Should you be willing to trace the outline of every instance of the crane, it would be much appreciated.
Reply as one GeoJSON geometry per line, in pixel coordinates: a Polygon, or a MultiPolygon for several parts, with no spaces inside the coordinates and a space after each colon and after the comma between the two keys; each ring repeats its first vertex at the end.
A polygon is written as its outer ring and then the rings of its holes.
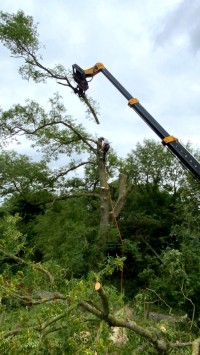
{"type": "Polygon", "coordinates": [[[144,121],[157,135],[162,141],[163,145],[167,146],[170,151],[174,154],[193,175],[196,178],[200,181],[200,163],[196,159],[179,141],[175,136],[169,134],[153,117],[140,103],[138,99],[132,96],[120,83],[105,67],[102,63],[96,63],[94,66],[88,69],[84,70],[76,64],[72,65],[74,81],[77,83],[77,87],[74,90],[75,93],[79,95],[79,97],[84,97],[85,93],[89,87],[87,78],[93,78],[97,74],[101,72],[117,89],[128,101],[128,104],[144,121]]]}

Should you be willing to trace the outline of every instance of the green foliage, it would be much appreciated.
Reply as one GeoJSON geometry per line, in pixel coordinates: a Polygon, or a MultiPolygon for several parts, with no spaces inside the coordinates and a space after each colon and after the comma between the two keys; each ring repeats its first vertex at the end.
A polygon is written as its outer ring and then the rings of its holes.
{"type": "MultiPolygon", "coordinates": [[[[33,147],[44,154],[44,158],[46,162],[58,159],[63,153],[65,156],[70,157],[74,153],[79,164],[81,163],[80,158],[82,154],[91,151],[95,152],[95,148],[93,146],[93,139],[92,142],[92,146],[89,142],[90,136],[85,129],[82,124],[79,124],[68,114],[60,96],[56,93],[53,98],[49,100],[50,106],[49,112],[47,112],[37,103],[30,100],[26,100],[26,105],[14,105],[12,108],[5,112],[1,111],[0,115],[1,121],[0,125],[1,131],[1,135],[4,145],[14,138],[16,140],[21,139],[21,135],[24,135],[29,140],[33,147]]],[[[75,163],[73,161],[68,164],[70,169],[75,163]]]]}
{"type": "MultiPolygon", "coordinates": [[[[49,354],[76,353],[84,354],[105,353],[105,351],[118,351],[122,354],[126,354],[143,345],[142,338],[128,330],[127,334],[129,341],[123,345],[114,345],[110,338],[110,330],[106,323],[99,320],[92,314],[90,315],[80,307],[82,300],[89,300],[89,305],[97,305],[98,309],[102,308],[98,294],[93,289],[95,280],[103,280],[106,275],[111,274],[117,269],[122,270],[124,258],[109,258],[99,273],[89,273],[87,278],[75,279],[65,279],[66,270],[48,261],[44,264],[32,263],[25,259],[13,257],[13,261],[18,264],[18,272],[8,266],[3,272],[0,280],[1,284],[1,334],[0,349],[2,354],[21,352],[27,354],[45,353],[47,348],[49,354]],[[51,278],[48,277],[51,272],[51,278]]],[[[2,245],[11,252],[10,257],[20,250],[22,234],[17,231],[16,224],[18,217],[8,217],[2,221],[1,230],[3,238],[2,245]],[[12,243],[6,245],[6,241],[10,238],[19,246],[16,250],[12,248],[12,243]]],[[[181,323],[176,324],[166,321],[162,321],[156,326],[159,332],[165,331],[165,337],[172,343],[184,337],[184,341],[190,341],[193,335],[189,329],[181,323]]],[[[155,327],[155,324],[149,324],[143,317],[144,302],[153,302],[153,296],[159,297],[155,292],[149,299],[145,293],[136,297],[134,303],[135,314],[134,319],[142,326],[155,327]]],[[[111,314],[116,314],[124,305],[123,294],[119,295],[114,287],[106,285],[105,290],[109,301],[111,314]]],[[[182,267],[181,253],[171,251],[165,261],[170,263],[171,277],[178,277],[179,272],[176,276],[176,269],[180,270],[180,277],[185,275],[181,273],[182,267]]],[[[154,353],[153,348],[149,347],[147,351],[143,351],[144,355],[154,353]]],[[[180,350],[179,354],[185,353],[180,350]]],[[[26,250],[23,245],[25,255],[26,250]]]]}
{"type": "Polygon", "coordinates": [[[154,267],[154,271],[151,266],[141,272],[140,277],[148,281],[149,287],[159,293],[160,297],[166,301],[171,307],[176,309],[179,308],[186,312],[193,323],[194,319],[198,317],[199,308],[197,299],[200,285],[199,283],[200,259],[197,251],[199,247],[199,232],[194,234],[189,235],[187,229],[179,227],[175,231],[179,231],[180,235],[174,231],[173,236],[180,238],[179,249],[180,250],[167,248],[160,256],[162,262],[156,270],[154,267]]]}
{"type": "MultiPolygon", "coordinates": [[[[114,348],[112,343],[109,339],[110,332],[108,326],[100,320],[98,320],[92,315],[90,316],[80,308],[79,303],[84,299],[89,299],[91,304],[100,302],[99,298],[93,289],[95,279],[93,274],[89,274],[87,279],[82,279],[78,280],[74,279],[66,280],[64,276],[65,272],[53,263],[39,264],[22,261],[25,259],[19,258],[14,258],[18,252],[21,246],[20,239],[22,234],[17,231],[16,226],[17,218],[9,216],[1,223],[2,240],[2,244],[6,252],[10,252],[10,258],[13,254],[13,262],[18,263],[18,271],[15,272],[9,267],[2,273],[0,281],[1,285],[1,319],[0,350],[2,354],[17,354],[21,352],[24,354],[45,354],[47,348],[49,354],[61,353],[93,354],[95,351],[104,353],[107,348],[112,349],[114,348]],[[16,249],[12,248],[10,244],[6,245],[6,241],[11,237],[16,249]],[[49,268],[53,277],[53,281],[46,276],[49,268]]],[[[120,306],[122,301],[114,288],[106,288],[107,293],[111,303],[111,310],[120,306]]],[[[0,248],[0,252],[2,255],[2,248],[0,248]]]]}
{"type": "Polygon", "coordinates": [[[20,155],[13,151],[1,151],[0,158],[0,168],[1,172],[0,181],[1,193],[1,197],[5,197],[9,198],[16,194],[28,198],[28,193],[35,191],[44,190],[52,187],[52,182],[49,176],[50,172],[46,164],[43,160],[38,163],[32,161],[28,156],[24,155],[20,155]]]}
{"type": "Polygon", "coordinates": [[[39,49],[39,45],[37,31],[36,26],[33,22],[33,18],[30,16],[26,16],[23,11],[19,10],[16,14],[11,14],[0,11],[0,38],[4,45],[10,50],[13,55],[24,55],[28,52],[32,53],[31,54],[39,49]]]}
{"type": "MultiPolygon", "coordinates": [[[[136,319],[140,325],[157,331],[158,337],[165,330],[163,336],[168,342],[189,341],[196,336],[192,332],[198,330],[200,258],[198,254],[199,246],[199,188],[177,160],[159,143],[149,140],[137,144],[135,148],[123,162],[111,149],[107,159],[107,170],[112,201],[118,201],[120,188],[116,178],[119,172],[125,172],[131,185],[124,209],[117,218],[120,235],[109,219],[107,247],[100,251],[98,236],[100,208],[98,197],[101,192],[97,167],[97,140],[80,124],[69,115],[58,93],[49,100],[49,110],[45,110],[33,101],[27,100],[25,105],[18,104],[6,111],[0,110],[0,129],[3,145],[24,135],[43,155],[43,160],[35,164],[26,156],[2,150],[0,158],[0,196],[4,201],[1,207],[0,230],[1,234],[0,247],[0,324],[1,328],[0,353],[5,354],[46,354],[48,348],[48,354],[102,354],[115,352],[127,355],[144,345],[142,338],[129,330],[127,334],[130,341],[119,348],[111,342],[109,326],[92,313],[88,315],[81,302],[86,299],[90,306],[96,305],[97,312],[102,306],[98,293],[93,288],[95,280],[104,283],[112,315],[124,306],[124,296],[133,301],[136,319]],[[183,322],[173,324],[167,321],[155,325],[144,318],[144,307],[149,303],[157,310],[161,307],[169,312],[188,313],[187,325],[183,322]],[[64,156],[66,164],[58,169],[50,169],[47,164],[64,156]],[[117,284],[119,275],[123,276],[124,293],[119,293],[113,285],[117,284]],[[70,175],[84,166],[84,173],[70,175]]],[[[36,26],[32,17],[25,15],[21,10],[14,14],[0,12],[0,40],[10,51],[12,56],[23,57],[26,64],[19,69],[22,77],[40,82],[53,77],[72,89],[71,74],[60,63],[51,70],[42,64],[37,53],[40,48],[36,26]]],[[[92,99],[85,98],[81,100],[86,106],[86,118],[91,113],[96,120],[98,108],[92,99]]],[[[150,346],[140,351],[144,354],[155,354],[155,349],[150,346]]],[[[189,350],[179,349],[171,353],[187,354],[189,350]]]]}
{"type": "Polygon", "coordinates": [[[87,209],[87,199],[83,199],[79,198],[79,200],[74,199],[65,201],[55,202],[52,208],[47,210],[45,214],[36,218],[34,228],[35,236],[31,243],[36,249],[41,251],[44,260],[48,260],[53,259],[68,270],[68,275],[79,275],[85,272],[89,266],[89,262],[92,257],[93,248],[96,238],[96,229],[95,222],[90,218],[91,211],[87,209]]]}
{"type": "Polygon", "coordinates": [[[102,267],[102,269],[99,273],[98,275],[102,278],[104,276],[108,276],[113,274],[115,270],[119,270],[122,271],[124,266],[125,257],[122,257],[116,256],[116,258],[110,257],[110,256],[106,258],[106,262],[104,263],[104,267],[102,267]]]}
{"type": "Polygon", "coordinates": [[[1,245],[2,247],[7,250],[11,253],[15,255],[24,247],[24,241],[21,233],[17,230],[16,225],[20,218],[16,214],[15,218],[14,216],[7,216],[1,219],[0,222],[1,245]]]}
{"type": "Polygon", "coordinates": [[[178,160],[164,147],[159,143],[149,139],[145,139],[142,143],[137,143],[136,147],[128,156],[125,162],[125,170],[130,180],[135,184],[152,184],[163,188],[168,191],[176,192],[179,183],[182,177],[186,172],[178,160]]]}

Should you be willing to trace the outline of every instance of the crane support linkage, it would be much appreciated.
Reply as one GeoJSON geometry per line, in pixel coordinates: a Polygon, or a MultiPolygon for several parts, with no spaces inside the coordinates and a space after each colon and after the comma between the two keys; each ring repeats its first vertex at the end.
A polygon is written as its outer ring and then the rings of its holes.
{"type": "Polygon", "coordinates": [[[177,138],[169,134],[150,114],[139,102],[139,100],[133,97],[115,78],[105,67],[102,63],[97,63],[92,67],[86,70],[84,70],[76,64],[72,65],[73,71],[73,77],[77,85],[75,92],[81,97],[85,96],[85,92],[89,87],[87,78],[92,78],[101,71],[105,76],[117,89],[128,101],[128,105],[142,118],[145,122],[157,135],[161,140],[163,144],[167,146],[170,151],[176,156],[191,173],[200,181],[200,164],[183,145],[179,142],[177,138]]]}

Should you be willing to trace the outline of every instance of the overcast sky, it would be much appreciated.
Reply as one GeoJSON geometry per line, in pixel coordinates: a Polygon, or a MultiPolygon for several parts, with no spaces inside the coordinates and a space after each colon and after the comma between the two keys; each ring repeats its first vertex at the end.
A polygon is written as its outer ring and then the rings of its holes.
{"type": "MultiPolygon", "coordinates": [[[[86,69],[101,61],[116,78],[134,97],[138,98],[140,102],[168,133],[178,137],[184,145],[189,141],[196,147],[200,147],[199,133],[200,127],[200,0],[109,0],[1,0],[1,10],[11,13],[15,13],[20,9],[33,17],[38,26],[39,39],[46,47],[42,52],[44,65],[51,67],[58,63],[62,64],[69,70],[74,63],[86,69]]],[[[90,84],[89,95],[100,104],[100,125],[84,120],[84,112],[79,100],[71,91],[51,81],[46,86],[22,80],[17,71],[20,64],[18,60],[11,57],[7,49],[0,45],[1,59],[0,82],[0,106],[4,109],[8,109],[12,104],[19,103],[24,104],[26,98],[34,99],[45,106],[54,92],[59,91],[62,96],[69,113],[85,125],[95,135],[107,137],[118,154],[124,157],[134,148],[137,142],[142,142],[146,138],[153,138],[158,141],[160,140],[155,134],[127,104],[126,100],[101,73],[96,76],[90,84]]],[[[27,147],[22,146],[21,151],[27,152],[27,147]]]]}

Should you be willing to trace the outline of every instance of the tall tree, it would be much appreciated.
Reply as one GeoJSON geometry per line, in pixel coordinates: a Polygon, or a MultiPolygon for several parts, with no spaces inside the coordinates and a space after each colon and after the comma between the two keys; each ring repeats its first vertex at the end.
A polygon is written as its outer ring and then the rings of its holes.
{"type": "MultiPolygon", "coordinates": [[[[7,211],[13,207],[19,207],[26,213],[31,204],[31,211],[26,217],[30,221],[34,206],[46,206],[34,215],[34,222],[31,227],[31,235],[39,237],[35,245],[43,254],[39,262],[34,258],[32,249],[27,242],[27,233],[20,233],[15,225],[19,223],[18,216],[5,216],[0,221],[2,239],[0,244],[1,266],[1,306],[5,313],[5,320],[0,318],[2,329],[0,346],[2,351],[9,353],[16,349],[25,353],[44,352],[47,346],[49,353],[88,353],[112,351],[109,338],[109,326],[116,326],[128,329],[134,333],[134,346],[127,348],[136,351],[150,353],[155,352],[165,354],[178,348],[193,347],[193,352],[198,354],[199,341],[192,333],[187,329],[187,341],[176,343],[181,332],[174,327],[173,331],[165,333],[159,326],[148,323],[147,327],[139,325],[145,323],[144,319],[128,321],[114,316],[115,308],[122,304],[122,298],[113,287],[103,287],[99,281],[107,279],[116,269],[122,271],[124,258],[108,258],[108,263],[103,265],[101,258],[101,272],[89,273],[88,278],[80,276],[90,269],[92,262],[97,262],[102,250],[104,257],[108,236],[117,238],[111,226],[123,227],[123,241],[120,235],[123,252],[135,257],[134,266],[143,265],[135,270],[130,262],[126,269],[138,284],[142,281],[142,288],[152,286],[155,296],[165,282],[160,278],[159,271],[167,278],[168,293],[163,291],[164,297],[168,297],[171,290],[176,303],[177,289],[172,283],[174,276],[180,285],[186,285],[182,290],[182,294],[193,303],[197,298],[198,281],[191,270],[198,271],[199,259],[195,257],[191,269],[186,264],[198,245],[197,226],[189,239],[189,249],[186,242],[190,230],[183,228],[188,221],[192,224],[193,212],[196,217],[199,207],[194,185],[190,190],[185,182],[187,177],[180,166],[162,148],[151,141],[146,141],[144,147],[139,143],[124,164],[110,151],[106,167],[103,162],[100,141],[97,137],[87,132],[85,125],[74,120],[63,105],[62,99],[57,92],[49,102],[50,108],[46,110],[33,101],[27,100],[25,105],[17,104],[6,111],[2,109],[0,113],[0,133],[3,143],[25,136],[42,155],[42,161],[36,164],[31,162],[28,158],[11,153],[3,152],[1,156],[1,166],[8,160],[7,169],[2,169],[1,182],[2,196],[12,196],[13,201],[7,201],[7,211]],[[88,331],[91,336],[88,345],[80,344],[80,331],[88,331]],[[50,164],[61,157],[64,158],[64,164],[56,169],[50,168],[50,164]],[[183,199],[189,207],[181,221],[181,203],[183,199]],[[20,320],[20,324],[13,323],[13,311],[20,320]],[[174,210],[178,213],[175,219],[176,225],[172,226],[174,210]],[[83,309],[92,314],[92,323],[88,318],[83,309]],[[98,329],[93,325],[97,317],[99,320],[98,329]],[[39,305],[30,309],[22,308],[21,303],[27,307],[39,305]],[[90,287],[95,282],[95,293],[90,287]],[[188,213],[192,205],[192,216],[188,213]],[[129,199],[124,210],[127,195],[129,199]],[[74,280],[73,275],[81,278],[74,280]],[[30,314],[34,316],[30,323],[30,314]],[[101,301],[99,306],[97,295],[101,301]]],[[[20,73],[24,79],[32,79],[38,83],[53,79],[76,93],[76,88],[70,73],[61,65],[50,68],[44,65],[41,55],[36,25],[30,16],[26,16],[21,10],[16,14],[0,13],[0,39],[14,57],[24,59],[24,64],[20,69],[20,73]]],[[[94,102],[85,96],[77,99],[81,100],[97,123],[99,123],[94,102]]],[[[143,299],[144,291],[136,298],[141,300],[140,309],[146,301],[151,302],[153,298],[143,299]]],[[[139,305],[135,302],[135,310],[139,305]]],[[[180,338],[185,339],[185,333],[180,338]]],[[[117,250],[113,248],[115,255],[117,250]]]]}
{"type": "Polygon", "coordinates": [[[168,191],[175,192],[179,187],[182,179],[185,179],[187,174],[186,170],[175,157],[172,153],[159,143],[153,140],[148,139],[144,139],[143,143],[137,143],[136,148],[131,151],[126,160],[125,169],[127,174],[134,184],[152,184],[168,191]]]}
{"type": "MultiPolygon", "coordinates": [[[[0,133],[2,140],[5,144],[13,139],[17,140],[24,135],[31,143],[33,147],[40,151],[43,156],[43,160],[49,163],[62,157],[66,162],[63,166],[51,172],[51,188],[57,191],[56,198],[63,199],[74,196],[78,197],[83,195],[92,196],[100,199],[100,214],[99,237],[104,246],[107,239],[111,221],[110,214],[113,210],[110,200],[110,193],[107,181],[107,172],[103,160],[100,142],[97,138],[87,132],[83,124],[77,123],[68,113],[58,92],[49,101],[50,107],[49,111],[45,110],[34,101],[28,100],[25,105],[18,104],[6,111],[1,110],[0,115],[0,133]],[[85,166],[94,166],[97,171],[98,179],[97,190],[80,189],[80,186],[70,185],[70,174],[77,172],[85,166]]],[[[40,53],[41,45],[38,38],[37,27],[34,23],[32,17],[24,15],[23,11],[19,11],[15,14],[10,14],[1,12],[0,21],[0,38],[2,42],[10,51],[13,57],[24,59],[25,64],[20,67],[20,73],[24,79],[31,79],[38,83],[53,79],[76,93],[76,88],[71,73],[61,65],[51,68],[44,65],[40,53]]],[[[93,100],[85,96],[77,99],[81,100],[86,107],[87,115],[89,114],[99,123],[96,106],[93,100]]],[[[125,200],[125,195],[120,195],[118,201],[117,208],[119,213],[120,206],[123,207],[124,202],[119,204],[119,201],[125,200]]]]}

